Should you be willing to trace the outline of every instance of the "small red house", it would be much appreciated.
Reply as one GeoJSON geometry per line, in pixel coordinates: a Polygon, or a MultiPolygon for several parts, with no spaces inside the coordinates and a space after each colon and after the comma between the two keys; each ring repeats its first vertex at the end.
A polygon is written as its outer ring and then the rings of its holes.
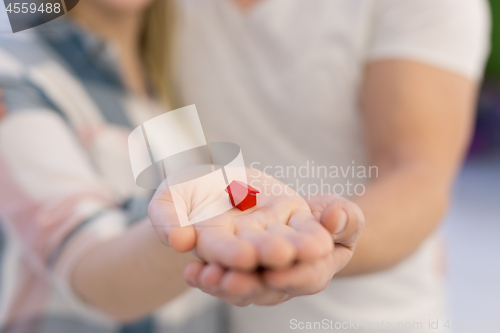
{"type": "Polygon", "coordinates": [[[257,202],[256,194],[261,193],[251,186],[237,180],[233,180],[227,187],[225,191],[229,194],[229,199],[231,204],[242,211],[244,211],[252,207],[256,206],[257,202]]]}

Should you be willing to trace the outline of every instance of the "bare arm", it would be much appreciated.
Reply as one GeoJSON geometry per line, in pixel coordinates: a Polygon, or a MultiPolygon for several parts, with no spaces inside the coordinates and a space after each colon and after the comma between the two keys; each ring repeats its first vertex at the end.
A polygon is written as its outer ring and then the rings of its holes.
{"type": "Polygon", "coordinates": [[[158,239],[149,221],[146,219],[129,229],[121,236],[110,241],[99,244],[83,255],[73,271],[72,280],[73,289],[87,302],[99,308],[121,321],[133,321],[153,311],[184,292],[188,287],[183,278],[183,271],[187,264],[195,258],[189,253],[181,254],[168,247],[164,246],[158,239]]]}
{"type": "Polygon", "coordinates": [[[353,258],[340,275],[362,274],[382,270],[395,265],[409,255],[434,231],[444,214],[449,200],[452,183],[463,158],[470,137],[476,99],[477,85],[466,78],[415,62],[390,60],[373,63],[367,66],[363,95],[363,110],[366,138],[371,156],[371,165],[379,166],[379,177],[368,186],[365,195],[354,199],[364,212],[366,219],[365,229],[359,240],[353,258]]]}

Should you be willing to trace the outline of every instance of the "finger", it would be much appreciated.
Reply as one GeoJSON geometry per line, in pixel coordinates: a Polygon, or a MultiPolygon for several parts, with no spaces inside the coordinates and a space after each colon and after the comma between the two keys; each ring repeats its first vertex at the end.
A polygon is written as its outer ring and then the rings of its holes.
{"type": "Polygon", "coordinates": [[[193,262],[188,264],[185,269],[184,272],[184,279],[189,286],[193,287],[197,287],[198,285],[198,280],[201,273],[206,264],[200,261],[195,261],[193,262]]]}
{"type": "Polygon", "coordinates": [[[252,270],[257,266],[258,260],[258,254],[254,245],[247,240],[236,237],[233,232],[223,227],[209,227],[199,230],[196,247],[198,255],[206,261],[212,263],[218,263],[225,267],[244,270],[252,270]]]}
{"type": "Polygon", "coordinates": [[[262,291],[263,286],[258,273],[254,273],[242,272],[231,270],[226,272],[222,279],[220,284],[220,288],[221,292],[227,296],[242,297],[250,297],[258,292],[262,291]]]}
{"type": "Polygon", "coordinates": [[[267,230],[270,234],[286,239],[290,244],[292,244],[295,250],[295,258],[299,260],[303,260],[308,256],[304,256],[304,252],[308,251],[310,246],[314,246],[314,242],[313,238],[307,235],[300,233],[289,225],[283,224],[278,222],[268,225],[267,230]]]}
{"type": "Polygon", "coordinates": [[[324,193],[320,195],[315,195],[311,196],[303,197],[307,203],[315,219],[319,222],[321,214],[326,207],[333,202],[341,201],[344,202],[348,202],[348,200],[340,196],[335,195],[331,194],[325,195],[324,193]]]}
{"type": "Polygon", "coordinates": [[[237,236],[247,240],[253,244],[257,248],[259,264],[266,267],[271,267],[278,269],[288,267],[296,258],[296,250],[292,243],[281,237],[270,233],[262,228],[263,227],[256,227],[247,227],[239,230],[237,236]]]}
{"type": "MultiPolygon", "coordinates": [[[[275,305],[292,298],[286,291],[279,290],[275,290],[265,287],[258,273],[249,273],[234,271],[225,271],[218,284],[209,286],[199,282],[202,277],[209,269],[209,265],[200,262],[196,262],[189,265],[186,269],[185,274],[188,284],[199,289],[204,292],[220,299],[232,305],[241,306],[246,306],[250,304],[265,305],[275,305]],[[195,281],[192,279],[198,279],[195,281]]],[[[224,270],[219,266],[218,274],[224,270]]]]}
{"type": "Polygon", "coordinates": [[[211,265],[198,261],[191,263],[185,268],[184,277],[186,283],[192,287],[200,289],[203,292],[219,298],[220,299],[230,304],[240,306],[245,306],[251,304],[251,301],[246,297],[225,294],[220,286],[221,281],[220,280],[215,284],[211,284],[215,281],[210,277],[207,278],[212,281],[206,283],[200,281],[205,279],[212,273],[218,274],[225,270],[219,266],[216,272],[211,269],[217,265],[211,265]]]}
{"type": "Polygon", "coordinates": [[[365,223],[363,214],[360,208],[355,204],[346,200],[344,201],[339,201],[331,203],[330,205],[326,207],[321,215],[320,220],[321,224],[332,233],[335,244],[341,244],[351,250],[353,250],[365,223]]]}
{"type": "Polygon", "coordinates": [[[279,304],[289,299],[290,295],[285,291],[268,288],[264,286],[258,273],[248,273],[229,271],[224,277],[221,286],[222,296],[220,296],[223,300],[231,304],[242,306],[250,304],[263,305],[274,305],[279,304]]]}
{"type": "Polygon", "coordinates": [[[316,260],[325,257],[332,251],[333,247],[331,236],[327,230],[319,223],[316,220],[308,210],[300,210],[292,215],[288,223],[288,225],[298,232],[302,236],[296,238],[298,248],[298,252],[297,256],[299,260],[316,260]]]}
{"type": "Polygon", "coordinates": [[[264,289],[264,287],[257,273],[246,273],[234,271],[225,271],[217,286],[210,286],[210,287],[200,284],[196,286],[202,291],[218,298],[230,304],[240,306],[245,306],[253,303],[254,297],[261,294],[264,289]]]}
{"type": "Polygon", "coordinates": [[[272,271],[270,270],[263,272],[263,278],[266,284],[272,288],[285,291],[293,297],[307,295],[311,295],[319,292],[325,289],[334,275],[338,271],[332,254],[325,258],[311,262],[299,262],[291,268],[283,271],[272,271]]]}
{"type": "Polygon", "coordinates": [[[221,266],[212,262],[211,264],[206,264],[200,274],[198,278],[198,286],[205,288],[211,288],[216,290],[221,281],[222,278],[226,270],[221,266]]]}
{"type": "Polygon", "coordinates": [[[263,252],[271,252],[267,249],[274,247],[282,247],[273,251],[281,258],[277,259],[261,253],[261,259],[264,258],[269,261],[267,267],[271,267],[280,261],[284,264],[278,267],[284,267],[290,264],[288,260],[281,261],[286,257],[292,255],[296,258],[308,260],[313,260],[328,253],[328,249],[331,248],[331,236],[323,231],[323,239],[319,241],[313,237],[321,233],[322,227],[312,216],[306,203],[301,197],[287,197],[285,198],[278,198],[268,202],[258,210],[247,215],[236,217],[235,224],[238,235],[240,231],[250,227],[260,227],[265,228],[272,224],[280,224],[285,225],[290,222],[295,223],[294,228],[302,229],[300,233],[287,233],[285,238],[277,233],[271,236],[279,236],[270,238],[262,232],[258,234],[263,237],[258,237],[256,232],[251,233],[252,239],[263,252]],[[280,239],[288,241],[296,249],[294,251],[282,241],[280,239]],[[303,218],[308,220],[309,226],[301,223],[303,218]],[[275,243],[281,244],[280,246],[266,246],[275,243]],[[267,248],[265,249],[261,248],[264,244],[267,248]],[[310,235],[303,233],[308,231],[310,235]]]}
{"type": "MultiPolygon", "coordinates": [[[[178,213],[171,197],[170,191],[163,186],[161,186],[156,192],[148,207],[148,215],[152,225],[161,242],[179,252],[186,252],[192,250],[196,243],[196,233],[194,229],[191,225],[181,227],[179,222],[178,213]]],[[[182,212],[183,210],[179,206],[179,212],[182,212]]]]}
{"type": "Polygon", "coordinates": [[[265,288],[264,291],[256,295],[251,299],[252,303],[261,306],[271,306],[280,304],[292,298],[290,294],[286,292],[281,290],[277,290],[269,288],[265,288]]]}

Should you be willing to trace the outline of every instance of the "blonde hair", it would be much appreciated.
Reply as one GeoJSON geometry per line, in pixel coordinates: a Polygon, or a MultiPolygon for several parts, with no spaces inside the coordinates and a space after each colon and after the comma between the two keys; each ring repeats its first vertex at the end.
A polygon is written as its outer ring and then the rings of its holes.
{"type": "MultiPolygon", "coordinates": [[[[140,39],[140,54],[145,66],[147,76],[152,86],[154,93],[161,103],[165,107],[169,110],[176,108],[178,103],[174,89],[172,67],[173,69],[173,48],[175,44],[176,8],[174,0],[154,0],[145,11],[140,39]]],[[[55,4],[59,0],[46,0],[55,4]]]]}
{"type": "Polygon", "coordinates": [[[175,44],[175,26],[176,10],[174,1],[170,0],[155,0],[147,10],[145,14],[143,31],[141,41],[141,54],[145,63],[146,70],[155,94],[162,104],[169,109],[173,109],[178,106],[177,95],[175,92],[173,78],[173,48],[175,44]]]}

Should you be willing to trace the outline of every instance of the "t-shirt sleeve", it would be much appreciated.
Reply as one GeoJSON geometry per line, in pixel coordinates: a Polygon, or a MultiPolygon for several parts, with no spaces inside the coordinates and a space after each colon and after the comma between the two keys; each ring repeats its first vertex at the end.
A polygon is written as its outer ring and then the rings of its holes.
{"type": "Polygon", "coordinates": [[[368,61],[372,61],[388,59],[405,59],[417,61],[448,70],[475,80],[481,79],[490,46],[490,21],[489,4],[484,0],[376,0],[375,4],[371,39],[368,50],[368,61]]]}

